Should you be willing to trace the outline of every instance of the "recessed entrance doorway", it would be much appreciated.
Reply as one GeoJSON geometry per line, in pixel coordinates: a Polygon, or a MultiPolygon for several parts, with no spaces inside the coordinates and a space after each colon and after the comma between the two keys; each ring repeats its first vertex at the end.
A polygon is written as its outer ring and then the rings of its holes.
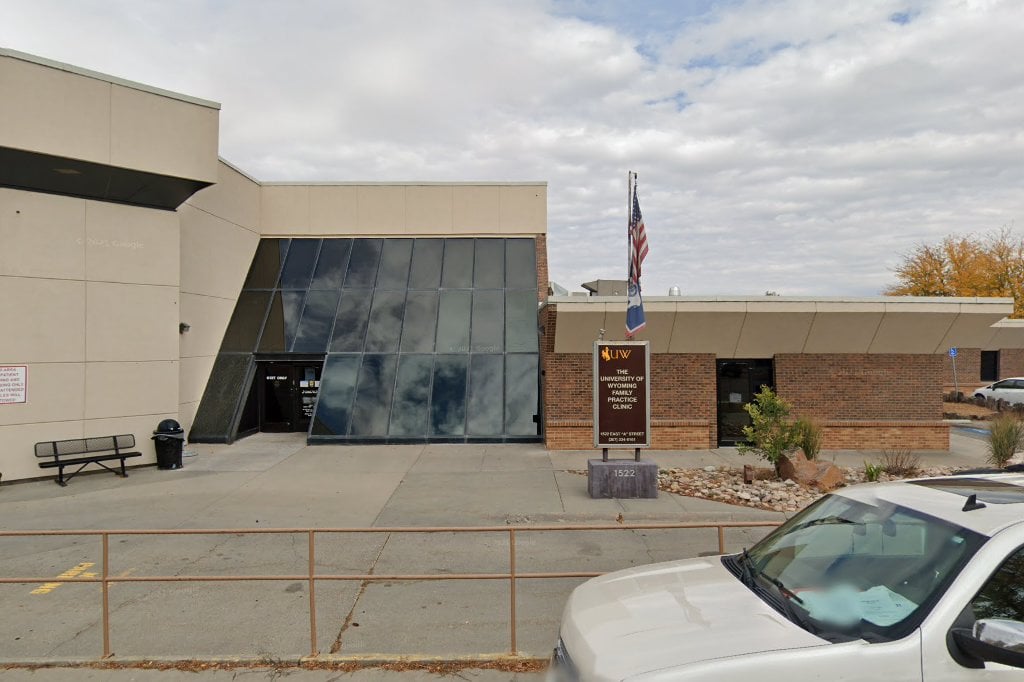
{"type": "Polygon", "coordinates": [[[748,360],[717,360],[717,402],[718,446],[733,446],[745,440],[742,429],[752,423],[748,414],[743,407],[752,401],[755,394],[764,386],[774,388],[774,376],[773,359],[752,359],[748,360]]]}
{"type": "Polygon", "coordinates": [[[321,379],[323,362],[258,362],[256,377],[259,406],[259,430],[266,432],[307,432],[314,412],[321,379]]]}

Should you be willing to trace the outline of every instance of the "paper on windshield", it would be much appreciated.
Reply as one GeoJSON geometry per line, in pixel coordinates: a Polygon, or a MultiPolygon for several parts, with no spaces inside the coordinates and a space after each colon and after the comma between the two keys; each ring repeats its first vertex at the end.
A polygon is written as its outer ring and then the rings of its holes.
{"type": "Polygon", "coordinates": [[[919,605],[881,584],[862,591],[848,585],[838,585],[822,591],[802,591],[798,593],[803,602],[802,606],[808,610],[811,617],[817,620],[842,626],[850,626],[862,620],[883,627],[892,625],[908,617],[919,605]]]}

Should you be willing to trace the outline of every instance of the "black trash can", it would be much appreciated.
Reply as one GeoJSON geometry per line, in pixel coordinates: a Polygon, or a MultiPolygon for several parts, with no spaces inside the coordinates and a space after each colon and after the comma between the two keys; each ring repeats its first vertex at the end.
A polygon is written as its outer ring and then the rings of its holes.
{"type": "Polygon", "coordinates": [[[184,431],[176,420],[166,419],[160,422],[152,437],[155,445],[158,469],[180,469],[182,465],[182,453],[184,442],[184,431]]]}

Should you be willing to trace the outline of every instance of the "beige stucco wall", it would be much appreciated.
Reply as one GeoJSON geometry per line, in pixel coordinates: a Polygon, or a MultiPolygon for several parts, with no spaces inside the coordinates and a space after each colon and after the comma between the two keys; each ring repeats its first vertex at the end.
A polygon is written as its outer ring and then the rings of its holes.
{"type": "MultiPolygon", "coordinates": [[[[830,353],[915,354],[945,353],[951,347],[986,347],[997,332],[996,323],[1012,312],[1012,299],[877,297],[862,298],[766,297],[648,297],[644,302],[647,325],[635,338],[650,341],[653,353],[712,353],[721,358],[767,358],[779,353],[830,353]]],[[[589,352],[601,328],[606,330],[605,339],[624,339],[625,305],[624,297],[585,297],[566,296],[548,298],[556,308],[560,323],[556,326],[555,353],[589,352]]],[[[1004,330],[1006,338],[1017,330],[1004,330]]]]}
{"type": "Polygon", "coordinates": [[[28,400],[25,404],[0,405],[0,468],[5,480],[46,475],[38,466],[32,447],[36,441],[134,432],[145,463],[155,460],[150,434],[160,418],[177,418],[179,373],[177,326],[179,318],[179,227],[176,213],[0,188],[0,320],[4,320],[0,343],[0,365],[28,365],[28,400]]]}
{"type": "Polygon", "coordinates": [[[354,236],[395,235],[402,236],[457,235],[503,236],[547,234],[547,188],[545,183],[413,183],[264,184],[261,189],[261,233],[265,236],[300,236],[321,235],[354,236]]]}
{"type": "Polygon", "coordinates": [[[0,124],[0,146],[208,182],[217,180],[217,162],[219,105],[12,51],[0,49],[0,124]]]}
{"type": "Polygon", "coordinates": [[[178,336],[180,363],[179,421],[188,433],[233,309],[259,240],[260,188],[256,182],[222,161],[218,169],[217,184],[199,192],[178,209],[181,226],[181,321],[190,325],[190,330],[178,336]]]}

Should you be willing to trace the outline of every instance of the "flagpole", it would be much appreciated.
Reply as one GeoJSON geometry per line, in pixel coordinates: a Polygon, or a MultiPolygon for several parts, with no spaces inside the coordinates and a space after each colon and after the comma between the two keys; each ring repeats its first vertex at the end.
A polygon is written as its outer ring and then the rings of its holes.
{"type": "Polygon", "coordinates": [[[631,260],[631,236],[630,223],[632,216],[632,194],[633,172],[628,170],[627,177],[627,285],[628,283],[631,260]]]}
{"type": "MultiPolygon", "coordinates": [[[[628,295],[631,279],[632,245],[632,232],[631,227],[632,217],[632,206],[633,188],[635,180],[635,175],[632,171],[628,171],[627,180],[627,284],[626,288],[627,294],[627,308],[628,310],[629,293],[628,295]]],[[[633,336],[627,332],[627,339],[633,336]]]]}

